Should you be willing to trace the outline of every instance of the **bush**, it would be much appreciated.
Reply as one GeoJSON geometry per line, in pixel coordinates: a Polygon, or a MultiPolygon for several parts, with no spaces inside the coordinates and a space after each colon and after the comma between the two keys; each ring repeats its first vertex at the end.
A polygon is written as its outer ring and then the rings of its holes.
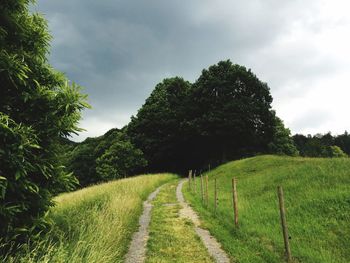
{"type": "Polygon", "coordinates": [[[340,147],[336,146],[330,146],[330,149],[331,157],[347,157],[349,156],[345,153],[343,151],[340,147]]]}

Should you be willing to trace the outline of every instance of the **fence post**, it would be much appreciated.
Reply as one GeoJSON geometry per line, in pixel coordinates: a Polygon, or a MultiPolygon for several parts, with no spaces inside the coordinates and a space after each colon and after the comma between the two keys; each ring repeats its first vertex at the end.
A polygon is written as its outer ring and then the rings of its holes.
{"type": "Polygon", "coordinates": [[[196,170],[194,170],[193,177],[193,184],[194,192],[196,195],[196,170]]]}
{"type": "Polygon", "coordinates": [[[289,242],[288,227],[287,229],[286,215],[284,203],[284,197],[283,190],[281,186],[278,186],[278,192],[279,206],[281,221],[283,235],[285,248],[285,254],[287,262],[292,262],[291,252],[289,242]]]}
{"type": "Polygon", "coordinates": [[[188,183],[189,189],[191,192],[191,184],[192,170],[189,170],[188,179],[188,183]]]}
{"type": "Polygon", "coordinates": [[[234,216],[234,220],[235,226],[239,227],[238,226],[238,206],[237,189],[237,181],[235,177],[233,178],[232,179],[232,185],[233,201],[234,216]]]}
{"type": "Polygon", "coordinates": [[[206,180],[206,205],[208,208],[209,203],[208,190],[208,175],[205,176],[206,180]]]}
{"type": "Polygon", "coordinates": [[[201,193],[201,199],[203,203],[204,201],[204,194],[203,181],[203,177],[201,173],[200,175],[200,179],[201,193]]]}
{"type": "Polygon", "coordinates": [[[217,209],[217,205],[218,201],[217,194],[217,180],[215,177],[214,182],[214,210],[216,215],[217,209]]]}

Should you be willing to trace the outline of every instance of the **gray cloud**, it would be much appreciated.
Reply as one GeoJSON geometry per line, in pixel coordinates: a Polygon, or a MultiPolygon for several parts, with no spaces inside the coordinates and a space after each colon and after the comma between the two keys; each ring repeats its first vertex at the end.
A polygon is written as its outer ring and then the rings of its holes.
{"type": "MultiPolygon", "coordinates": [[[[179,75],[193,82],[198,77],[202,69],[223,59],[228,59],[251,68],[261,79],[270,85],[272,94],[275,98],[274,105],[278,113],[281,108],[282,117],[290,124],[294,123],[283,103],[315,89],[315,83],[319,78],[338,71],[340,63],[334,55],[326,52],[316,44],[317,38],[329,26],[338,27],[349,21],[340,16],[332,20],[322,15],[323,6],[317,0],[309,1],[287,1],[269,0],[239,1],[217,0],[172,1],[152,0],[147,1],[95,0],[40,0],[33,9],[45,14],[53,36],[52,49],[50,60],[53,66],[66,73],[69,78],[85,87],[85,92],[89,94],[91,104],[94,108],[85,112],[83,124],[89,131],[80,137],[100,135],[110,127],[126,125],[131,114],[135,114],[155,85],[166,77],[179,75]]],[[[299,124],[291,127],[293,131],[302,131],[304,126],[299,124]]]]}

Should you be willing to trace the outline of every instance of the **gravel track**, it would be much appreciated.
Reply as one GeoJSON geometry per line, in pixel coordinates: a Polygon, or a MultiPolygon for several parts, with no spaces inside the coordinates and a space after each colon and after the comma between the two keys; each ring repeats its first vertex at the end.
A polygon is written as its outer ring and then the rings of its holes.
{"type": "Polygon", "coordinates": [[[162,185],[153,192],[148,196],[147,200],[143,202],[143,212],[139,220],[139,227],[138,231],[134,233],[132,239],[128,252],[125,257],[125,263],[141,263],[145,261],[146,249],[147,242],[149,238],[149,232],[148,230],[150,222],[151,216],[151,211],[153,206],[151,202],[158,194],[162,185]]]}
{"type": "Polygon", "coordinates": [[[229,263],[230,260],[226,253],[222,249],[220,243],[210,234],[208,230],[202,229],[200,226],[200,221],[195,211],[188,205],[183,196],[182,191],[183,183],[187,180],[181,180],[177,187],[176,192],[177,198],[180,204],[183,208],[180,211],[180,217],[186,218],[190,219],[193,223],[197,234],[201,239],[207,249],[209,253],[214,259],[218,263],[229,263]]]}

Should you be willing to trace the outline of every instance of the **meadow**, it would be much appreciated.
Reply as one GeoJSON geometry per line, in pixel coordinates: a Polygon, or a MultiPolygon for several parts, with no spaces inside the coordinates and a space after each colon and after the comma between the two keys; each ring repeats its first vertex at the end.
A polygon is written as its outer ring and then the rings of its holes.
{"type": "Polygon", "coordinates": [[[285,202],[293,262],[328,262],[350,262],[350,160],[346,158],[325,159],[321,158],[301,158],[270,156],[260,156],[227,163],[205,174],[209,177],[209,207],[202,203],[199,177],[197,177],[196,192],[189,190],[188,185],[184,189],[186,198],[200,215],[203,224],[221,243],[226,251],[238,262],[244,263],[253,262],[284,262],[284,248],[277,197],[277,185],[283,186],[285,198],[285,202]],[[231,180],[235,176],[237,180],[239,223],[239,227],[235,227],[233,213],[231,180]],[[218,209],[214,214],[214,181],[216,177],[218,188],[218,209]]]}
{"type": "Polygon", "coordinates": [[[30,245],[24,245],[20,251],[15,257],[6,256],[0,259],[1,262],[21,262],[25,263],[38,262],[82,262],[97,263],[122,262],[123,258],[127,251],[132,234],[137,230],[139,217],[142,211],[142,203],[155,188],[165,183],[176,179],[177,175],[167,174],[158,174],[154,175],[145,175],[113,181],[106,183],[85,188],[74,192],[62,194],[55,198],[56,206],[49,211],[48,218],[53,222],[53,226],[50,232],[41,237],[39,241],[34,242],[30,245]]]}
{"type": "MultiPolygon", "coordinates": [[[[277,196],[277,186],[283,186],[293,262],[320,263],[350,262],[350,252],[348,248],[350,241],[350,160],[346,158],[308,158],[265,155],[226,163],[205,174],[209,178],[208,193],[209,203],[207,207],[202,200],[200,178],[196,176],[196,191],[190,189],[186,182],[183,189],[186,199],[199,214],[203,227],[208,229],[234,261],[242,263],[259,262],[284,262],[284,247],[277,196]],[[239,225],[235,227],[233,214],[231,181],[233,177],[237,178],[239,225]],[[214,178],[218,187],[218,209],[214,212],[214,178]]],[[[0,261],[8,263],[61,262],[107,262],[122,262],[127,251],[133,234],[138,228],[138,221],[142,211],[142,203],[153,190],[164,184],[158,196],[153,202],[154,208],[152,212],[146,262],[197,262],[194,260],[211,261],[199,239],[194,233],[192,224],[178,217],[180,207],[175,198],[175,190],[179,177],[173,174],[156,174],[139,176],[109,182],[85,188],[74,192],[62,194],[55,198],[56,205],[49,211],[47,218],[52,221],[52,229],[30,244],[24,245],[15,256],[1,257],[0,261]]]]}

